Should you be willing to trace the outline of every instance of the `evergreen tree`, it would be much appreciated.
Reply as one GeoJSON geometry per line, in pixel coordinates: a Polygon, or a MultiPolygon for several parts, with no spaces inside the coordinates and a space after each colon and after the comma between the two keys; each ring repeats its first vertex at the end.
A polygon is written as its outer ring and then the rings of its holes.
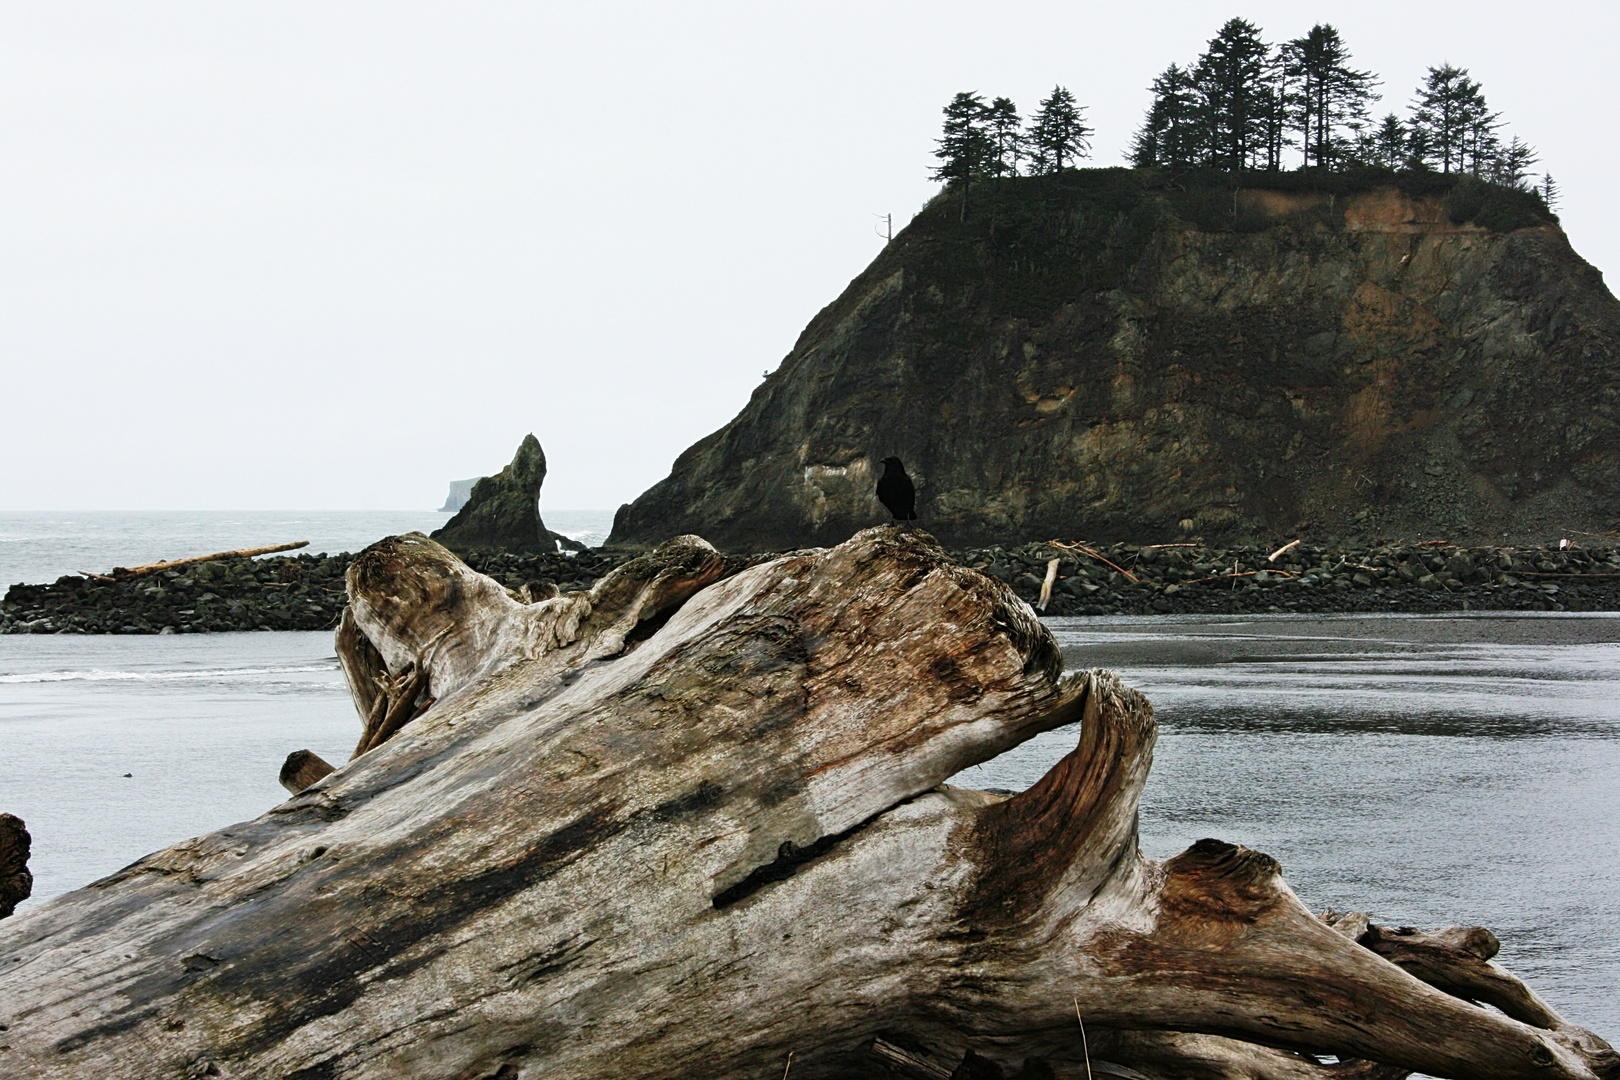
{"type": "Polygon", "coordinates": [[[1495,157],[1488,178],[1498,183],[1517,188],[1523,188],[1529,176],[1529,169],[1538,159],[1533,147],[1514,136],[1511,140],[1495,157]]]}
{"type": "Polygon", "coordinates": [[[1362,138],[1360,156],[1364,163],[1390,169],[1399,169],[1405,165],[1408,149],[1408,140],[1406,128],[1395,114],[1390,113],[1373,129],[1362,138]]]}
{"type": "Polygon", "coordinates": [[[1433,152],[1429,134],[1426,130],[1409,124],[1405,130],[1406,140],[1406,155],[1403,167],[1408,170],[1419,171],[1430,170],[1433,152]]]}
{"type": "Polygon", "coordinates": [[[1025,142],[1030,160],[1031,172],[1038,175],[1057,173],[1066,167],[1070,161],[1089,156],[1091,129],[1084,124],[1082,115],[1084,108],[1076,106],[1074,96],[1065,87],[1057,86],[1049,97],[1040,103],[1039,109],[1031,119],[1025,142]]]}
{"type": "Polygon", "coordinates": [[[1263,137],[1263,150],[1255,154],[1256,162],[1269,171],[1279,170],[1282,166],[1283,152],[1288,142],[1287,133],[1293,95],[1293,81],[1280,57],[1274,54],[1268,56],[1257,97],[1260,130],[1263,137]]]}
{"type": "Polygon", "coordinates": [[[1192,164],[1199,159],[1199,98],[1191,73],[1172,63],[1149,87],[1154,96],[1144,123],[1134,138],[1130,153],[1133,164],[1142,167],[1166,166],[1180,167],[1192,164]]]}
{"type": "Polygon", "coordinates": [[[1201,118],[1207,143],[1206,163],[1233,172],[1249,166],[1266,145],[1265,110],[1262,100],[1270,48],[1260,40],[1258,28],[1241,18],[1232,18],[1222,28],[1195,65],[1194,76],[1201,99],[1201,118]]]}
{"type": "Polygon", "coordinates": [[[1005,175],[1014,176],[1018,174],[1018,163],[1023,152],[1021,129],[1021,121],[1014,102],[1005,97],[996,97],[991,103],[986,114],[988,132],[992,142],[992,156],[991,172],[998,177],[1005,175]]]}
{"type": "Polygon", "coordinates": [[[1448,63],[1437,67],[1430,67],[1424,83],[1416,93],[1411,124],[1413,135],[1422,134],[1426,152],[1423,160],[1437,162],[1445,173],[1466,168],[1470,161],[1470,149],[1474,150],[1473,158],[1477,162],[1487,137],[1496,128],[1496,116],[1489,113],[1479,83],[1469,78],[1467,69],[1454,67],[1448,63]]]}
{"type": "Polygon", "coordinates": [[[945,122],[934,156],[941,161],[932,174],[932,179],[960,184],[962,196],[961,217],[965,219],[970,185],[973,177],[987,171],[994,157],[994,141],[989,128],[989,110],[980,95],[974,92],[958,92],[944,110],[945,122]]]}
{"type": "Polygon", "coordinates": [[[1294,116],[1299,126],[1304,166],[1330,167],[1349,144],[1349,139],[1340,133],[1343,129],[1358,130],[1367,118],[1367,106],[1378,97],[1371,89],[1378,84],[1374,74],[1349,67],[1349,53],[1338,31],[1328,24],[1317,24],[1303,37],[1287,42],[1282,49],[1285,69],[1296,85],[1294,116]]]}
{"type": "Polygon", "coordinates": [[[1471,123],[1467,132],[1464,149],[1467,171],[1476,176],[1488,176],[1493,173],[1503,150],[1497,131],[1500,127],[1499,114],[1491,113],[1482,113],[1471,123]]]}
{"type": "Polygon", "coordinates": [[[1552,175],[1548,172],[1544,174],[1540,188],[1543,201],[1550,210],[1556,210],[1558,204],[1561,200],[1560,190],[1552,175]]]}

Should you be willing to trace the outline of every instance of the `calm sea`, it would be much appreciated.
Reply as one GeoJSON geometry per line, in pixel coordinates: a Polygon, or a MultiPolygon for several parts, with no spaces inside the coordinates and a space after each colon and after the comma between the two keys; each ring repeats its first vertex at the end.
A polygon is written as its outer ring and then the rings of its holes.
{"type": "MultiPolygon", "coordinates": [[[[1568,1018],[1620,1041],[1620,941],[1612,932],[1620,910],[1620,618],[1572,613],[1564,616],[1152,618],[1053,620],[1071,667],[1111,666],[1154,701],[1162,730],[1141,813],[1143,847],[1161,859],[1208,835],[1249,845],[1279,858],[1291,887],[1314,909],[1364,910],[1384,925],[1485,925],[1504,942],[1500,962],[1523,975],[1568,1018]]],[[[0,809],[24,817],[34,837],[35,903],[85,883],[172,842],[258,815],[286,798],[275,777],[287,752],[308,747],[334,763],[346,760],[359,728],[326,633],[251,633],[162,637],[0,636],[0,809]]],[[[1077,733],[1060,729],[955,778],[966,786],[1023,789],[1072,747],[1077,733]]]]}
{"type": "MultiPolygon", "coordinates": [[[[382,537],[413,531],[431,532],[448,521],[450,514],[429,510],[410,511],[9,512],[0,512],[0,591],[15,582],[42,583],[83,571],[103,573],[115,566],[133,566],[156,561],[305,540],[309,541],[308,553],[357,552],[382,537]]],[[[544,510],[543,515],[547,527],[594,547],[602,543],[612,526],[613,510],[544,510]]]]}

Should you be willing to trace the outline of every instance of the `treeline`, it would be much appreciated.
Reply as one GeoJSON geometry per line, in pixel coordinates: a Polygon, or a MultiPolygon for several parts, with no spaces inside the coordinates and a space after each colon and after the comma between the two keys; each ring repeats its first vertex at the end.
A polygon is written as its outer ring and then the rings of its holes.
{"type": "Polygon", "coordinates": [[[945,182],[962,181],[964,216],[967,188],[972,179],[979,176],[1002,177],[1026,171],[1032,175],[1056,174],[1090,153],[1091,128],[1084,123],[1083,110],[1068,89],[1057,85],[1025,125],[1013,101],[1001,96],[988,103],[976,92],[958,92],[944,110],[945,120],[935,156],[941,161],[932,178],[945,182]]]}
{"type": "Polygon", "coordinates": [[[1205,52],[1189,67],[1172,64],[1152,82],[1153,103],[1131,146],[1131,160],[1138,166],[1197,166],[1236,170],[1279,170],[1294,152],[1301,167],[1335,169],[1367,166],[1463,173],[1510,186],[1528,187],[1537,153],[1517,137],[1503,141],[1501,114],[1489,108],[1480,83],[1450,63],[1429,68],[1405,120],[1391,112],[1376,122],[1369,117],[1379,81],[1372,72],[1356,69],[1340,33],[1329,24],[1317,24],[1304,36],[1273,46],[1263,41],[1256,25],[1234,17],[1211,39],[1205,52]]]}
{"type": "MultiPolygon", "coordinates": [[[[1405,119],[1392,112],[1375,121],[1370,114],[1380,81],[1372,72],[1357,69],[1338,30],[1320,23],[1303,36],[1278,45],[1266,44],[1254,23],[1231,18],[1191,65],[1172,64],[1152,82],[1153,102],[1129,149],[1130,160],[1138,167],[1211,168],[1229,171],[1280,171],[1292,163],[1303,169],[1343,170],[1368,167],[1464,174],[1540,194],[1551,208],[1558,193],[1551,175],[1531,176],[1537,152],[1516,136],[1503,140],[1501,114],[1490,110],[1479,82],[1449,63],[1429,68],[1405,119]]],[[[987,103],[978,93],[959,92],[947,106],[934,179],[964,182],[964,213],[966,183],[977,177],[1056,173],[1089,154],[1091,132],[1072,94],[1060,85],[1025,125],[1011,100],[1000,96],[987,103]]]]}

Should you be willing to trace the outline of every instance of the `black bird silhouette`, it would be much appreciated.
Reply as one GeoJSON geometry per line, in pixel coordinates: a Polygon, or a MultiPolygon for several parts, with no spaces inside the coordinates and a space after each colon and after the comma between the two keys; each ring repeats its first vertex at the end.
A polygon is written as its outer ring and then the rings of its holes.
{"type": "Polygon", "coordinates": [[[892,456],[881,460],[885,470],[876,485],[877,498],[890,512],[896,521],[916,520],[915,501],[915,489],[912,481],[906,473],[901,459],[892,456]]]}

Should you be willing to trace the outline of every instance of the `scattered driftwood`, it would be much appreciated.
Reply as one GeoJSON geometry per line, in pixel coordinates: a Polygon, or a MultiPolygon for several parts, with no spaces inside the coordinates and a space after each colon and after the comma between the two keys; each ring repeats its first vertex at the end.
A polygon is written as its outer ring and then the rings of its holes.
{"type": "Polygon", "coordinates": [[[33,879],[27,865],[30,853],[31,839],[23,820],[9,813],[0,813],[0,918],[5,918],[14,913],[16,905],[31,896],[33,879]]]}
{"type": "Polygon", "coordinates": [[[181,559],[156,562],[131,568],[114,567],[107,576],[80,570],[81,576],[102,581],[123,581],[194,564],[229,558],[246,558],[300,549],[308,546],[307,540],[253,548],[232,550],[181,559]]]}
{"type": "Polygon", "coordinates": [[[1302,539],[1296,539],[1281,546],[1269,554],[1267,558],[1267,562],[1274,562],[1280,557],[1302,543],[1302,539]]]}
{"type": "Polygon", "coordinates": [[[1053,587],[1056,581],[1061,560],[1056,558],[1048,560],[1036,608],[1043,613],[1049,604],[1053,587]]]}
{"type": "Polygon", "coordinates": [[[1078,552],[1085,555],[1110,567],[1124,576],[1130,581],[1135,582],[1139,580],[1134,574],[1108,559],[1092,548],[1079,542],[1067,542],[1055,540],[1049,542],[1050,547],[1069,552],[1078,552]]]}
{"type": "Polygon", "coordinates": [[[1483,997],[1479,939],[1422,938],[1313,917],[1264,854],[1210,839],[1161,864],[1138,853],[1135,815],[1157,731],[1148,702],[1104,671],[1066,675],[1051,635],[1001,582],[954,564],[924,533],[888,527],[746,568],[688,536],[622,566],[586,592],[525,604],[419,534],[374,544],[350,568],[351,611],[338,640],[362,721],[405,702],[433,702],[343,767],[262,817],[176,846],[0,925],[0,1023],[7,1024],[7,1078],[204,1076],[450,1080],[727,1080],[895,1075],[902,1054],[928,1077],[1075,1077],[1389,1080],[1413,1069],[1460,1079],[1593,1080],[1620,1075],[1620,1059],[1597,1037],[1544,1015],[1505,1016],[1456,995],[1483,997]],[[1079,744],[1030,789],[1012,797],[952,788],[944,780],[1043,731],[1077,723],[1079,744]]]}
{"type": "Polygon", "coordinates": [[[280,771],[279,781],[284,788],[293,794],[298,794],[334,771],[334,767],[312,751],[304,749],[289,754],[280,771]]]}

